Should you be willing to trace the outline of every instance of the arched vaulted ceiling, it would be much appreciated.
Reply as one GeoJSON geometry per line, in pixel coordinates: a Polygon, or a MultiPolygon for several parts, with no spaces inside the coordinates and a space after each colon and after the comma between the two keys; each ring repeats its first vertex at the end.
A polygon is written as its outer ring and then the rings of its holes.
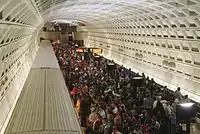
{"type": "Polygon", "coordinates": [[[37,51],[37,48],[40,30],[46,22],[57,20],[79,21],[87,26],[88,32],[88,38],[87,45],[100,47],[106,50],[104,54],[107,58],[111,58],[119,63],[145,73],[163,83],[173,87],[181,86],[190,97],[196,101],[200,101],[200,56],[199,52],[200,48],[200,0],[0,0],[0,79],[1,83],[0,92],[0,108],[4,108],[0,115],[0,130],[5,122],[5,116],[10,110],[20,91],[20,87],[26,78],[37,51]]]}

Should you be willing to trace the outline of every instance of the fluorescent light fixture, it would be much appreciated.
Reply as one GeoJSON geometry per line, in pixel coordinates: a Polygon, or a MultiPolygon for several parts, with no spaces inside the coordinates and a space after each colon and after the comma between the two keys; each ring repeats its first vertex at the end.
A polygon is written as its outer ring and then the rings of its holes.
{"type": "Polygon", "coordinates": [[[78,25],[78,21],[76,20],[53,20],[50,22],[53,22],[57,24],[58,23],[65,23],[74,25],[78,25]]]}
{"type": "Polygon", "coordinates": [[[194,103],[180,103],[182,104],[178,104],[183,107],[188,108],[194,105],[194,103]]]}

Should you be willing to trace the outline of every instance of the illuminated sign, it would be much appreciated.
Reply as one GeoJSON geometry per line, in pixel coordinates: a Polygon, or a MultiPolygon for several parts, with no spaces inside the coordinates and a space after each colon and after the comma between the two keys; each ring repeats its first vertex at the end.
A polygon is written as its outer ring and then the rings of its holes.
{"type": "Polygon", "coordinates": [[[102,54],[103,50],[99,48],[93,48],[92,51],[93,53],[98,54],[102,54]]]}
{"type": "Polygon", "coordinates": [[[77,47],[76,52],[80,53],[83,53],[84,52],[84,48],[78,48],[77,47]]]}
{"type": "Polygon", "coordinates": [[[77,48],[76,51],[78,53],[91,52],[95,54],[101,55],[103,51],[102,49],[98,48],[77,48]]]}

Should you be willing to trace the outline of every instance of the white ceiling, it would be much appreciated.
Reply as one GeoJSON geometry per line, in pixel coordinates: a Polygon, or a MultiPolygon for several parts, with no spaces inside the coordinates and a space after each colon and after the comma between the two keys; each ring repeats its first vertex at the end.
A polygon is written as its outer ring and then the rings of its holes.
{"type": "MultiPolygon", "coordinates": [[[[0,80],[3,81],[7,77],[7,83],[10,84],[14,76],[10,75],[12,71],[15,72],[21,67],[16,63],[23,63],[22,57],[26,55],[37,46],[37,39],[40,30],[46,22],[58,20],[61,21],[78,21],[87,25],[90,37],[94,36],[110,37],[120,39],[122,45],[126,45],[128,43],[123,43],[124,40],[135,40],[135,42],[152,42],[162,44],[164,43],[173,45],[188,46],[192,49],[192,48],[200,50],[200,46],[199,42],[200,38],[200,0],[0,0],[0,69],[0,80]],[[142,37],[139,35],[149,35],[150,37],[142,37]],[[103,33],[98,33],[97,28],[101,31],[103,33]],[[123,33],[123,35],[119,35],[119,33],[123,33]],[[162,38],[158,38],[159,35],[162,38]]],[[[188,65],[192,77],[200,73],[200,71],[193,71],[200,68],[193,63],[200,60],[200,56],[199,53],[189,51],[186,53],[181,50],[174,50],[166,55],[170,56],[176,53],[177,57],[182,56],[184,60],[188,58],[193,62],[188,65]]],[[[152,47],[152,51],[156,50],[161,53],[169,52],[167,49],[163,51],[162,50],[158,50],[152,47]]],[[[139,48],[141,46],[142,50],[142,45],[132,42],[132,44],[139,48]]],[[[5,88],[1,88],[1,92],[5,91],[6,85],[5,88]]],[[[184,62],[180,65],[187,65],[184,62]]],[[[194,80],[200,83],[198,79],[194,80]]],[[[108,40],[111,42],[114,40],[108,40]]],[[[148,60],[152,62],[150,58],[148,60]]],[[[200,92],[196,93],[200,95],[200,92]]]]}

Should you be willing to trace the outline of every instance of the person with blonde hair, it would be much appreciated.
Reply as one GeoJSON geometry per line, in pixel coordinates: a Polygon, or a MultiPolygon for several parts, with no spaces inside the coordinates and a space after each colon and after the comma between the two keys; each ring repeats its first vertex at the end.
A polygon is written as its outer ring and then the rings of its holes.
{"type": "Polygon", "coordinates": [[[77,99],[75,109],[77,113],[78,116],[80,112],[80,99],[81,98],[77,99]]]}
{"type": "Polygon", "coordinates": [[[116,126],[113,126],[113,129],[112,134],[121,134],[118,130],[116,126]]]}

